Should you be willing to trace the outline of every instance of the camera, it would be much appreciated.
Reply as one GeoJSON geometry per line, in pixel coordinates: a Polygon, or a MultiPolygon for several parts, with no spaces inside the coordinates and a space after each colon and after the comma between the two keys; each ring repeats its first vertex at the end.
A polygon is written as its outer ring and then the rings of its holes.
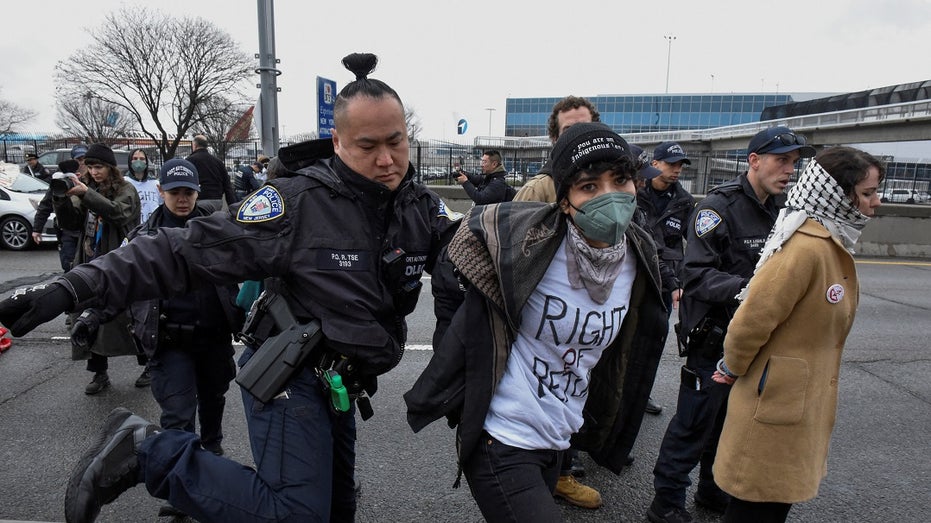
{"type": "Polygon", "coordinates": [[[52,176],[50,183],[53,196],[58,197],[64,196],[69,190],[75,186],[74,179],[69,174],[58,172],[52,176]]]}

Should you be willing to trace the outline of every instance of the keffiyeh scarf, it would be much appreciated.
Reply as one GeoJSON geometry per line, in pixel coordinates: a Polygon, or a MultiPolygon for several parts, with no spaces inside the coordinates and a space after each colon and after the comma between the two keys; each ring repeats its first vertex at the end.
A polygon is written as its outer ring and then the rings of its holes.
{"type": "MultiPolygon", "coordinates": [[[[754,275],[760,268],[798,229],[809,217],[821,224],[853,254],[853,248],[869,218],[858,210],[846,195],[833,177],[816,161],[811,160],[796,184],[788,191],[786,207],[781,210],[762,250],[761,256],[754,269],[754,275]]],[[[745,286],[735,298],[742,302],[748,294],[745,286]]]]}
{"type": "Polygon", "coordinates": [[[568,279],[573,289],[578,289],[584,287],[592,299],[599,304],[604,304],[610,296],[616,279],[620,273],[627,250],[627,239],[625,235],[619,244],[605,248],[597,248],[590,246],[574,224],[569,223],[566,243],[568,279]]]}

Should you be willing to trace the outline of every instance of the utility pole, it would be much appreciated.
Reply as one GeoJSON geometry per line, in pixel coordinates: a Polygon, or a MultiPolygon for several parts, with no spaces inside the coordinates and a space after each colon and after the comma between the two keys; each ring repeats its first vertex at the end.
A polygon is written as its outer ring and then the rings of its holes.
{"type": "Polygon", "coordinates": [[[279,146],[279,132],[277,94],[279,90],[277,86],[277,76],[282,73],[277,68],[278,60],[275,53],[275,42],[273,0],[257,0],[258,19],[259,53],[255,55],[259,60],[259,65],[255,72],[260,75],[260,108],[260,135],[263,153],[269,156],[276,156],[279,146]]]}
{"type": "Polygon", "coordinates": [[[497,109],[493,108],[485,108],[486,111],[489,111],[489,119],[488,136],[492,136],[492,113],[497,109]]]}
{"type": "Polygon", "coordinates": [[[665,91],[668,95],[669,87],[669,78],[671,55],[671,45],[673,40],[676,40],[676,36],[671,35],[667,35],[663,37],[668,41],[667,61],[666,82],[665,91]]]}

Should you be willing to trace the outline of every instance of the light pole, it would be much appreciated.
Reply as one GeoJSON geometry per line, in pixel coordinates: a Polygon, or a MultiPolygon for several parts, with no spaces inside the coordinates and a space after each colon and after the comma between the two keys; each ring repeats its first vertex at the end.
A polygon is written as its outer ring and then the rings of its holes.
{"type": "Polygon", "coordinates": [[[676,39],[676,36],[670,35],[665,35],[663,39],[666,39],[668,43],[667,60],[667,66],[666,79],[665,94],[666,92],[668,95],[669,81],[670,62],[671,56],[671,47],[672,41],[676,39]]]}
{"type": "Polygon", "coordinates": [[[486,111],[489,111],[489,120],[488,135],[491,136],[492,134],[492,113],[497,109],[493,108],[485,108],[486,111]]]}

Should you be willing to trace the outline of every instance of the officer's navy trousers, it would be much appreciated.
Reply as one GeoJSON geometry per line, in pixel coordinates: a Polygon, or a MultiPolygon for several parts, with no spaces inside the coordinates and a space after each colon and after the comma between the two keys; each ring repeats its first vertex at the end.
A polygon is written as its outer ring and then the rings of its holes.
{"type": "MultiPolygon", "coordinates": [[[[355,513],[354,469],[356,432],[354,410],[338,415],[333,412],[314,372],[306,368],[290,380],[284,393],[265,405],[257,401],[246,391],[242,392],[256,470],[202,449],[196,434],[177,430],[166,430],[146,439],[138,449],[142,479],[151,495],[162,499],[201,522],[307,522],[352,521],[355,513]]],[[[245,349],[240,366],[251,356],[252,350],[245,349]]]]}
{"type": "Polygon", "coordinates": [[[717,383],[712,380],[715,362],[703,361],[690,357],[687,366],[697,371],[701,381],[701,387],[697,391],[693,380],[681,380],[676,411],[668,426],[663,439],[654,470],[654,485],[656,498],[660,500],[664,506],[684,508],[687,489],[691,483],[689,476],[692,470],[700,463],[699,488],[714,488],[712,468],[725,415],[729,386],[717,383]]]}

